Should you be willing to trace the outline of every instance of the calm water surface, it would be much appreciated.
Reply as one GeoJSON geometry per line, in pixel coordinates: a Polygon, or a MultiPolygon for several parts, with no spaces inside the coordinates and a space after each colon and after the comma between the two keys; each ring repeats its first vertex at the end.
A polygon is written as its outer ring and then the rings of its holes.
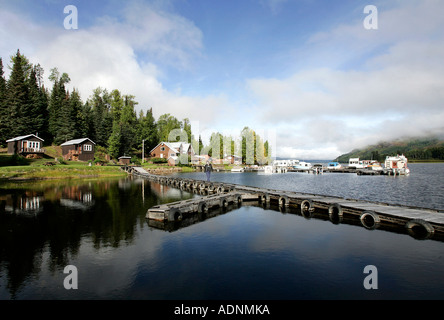
{"type": "MultiPolygon", "coordinates": [[[[199,196],[195,194],[142,180],[120,179],[121,180],[44,182],[28,184],[11,184],[0,186],[0,299],[295,299],[444,299],[444,243],[439,240],[417,240],[403,231],[369,230],[357,224],[334,224],[327,219],[315,218],[307,219],[296,213],[284,213],[253,206],[243,206],[227,212],[214,212],[201,222],[169,226],[166,231],[150,224],[145,218],[146,211],[154,205],[199,196]],[[366,290],[362,284],[366,276],[363,272],[365,265],[375,265],[378,270],[378,290],[366,290]],[[66,276],[63,271],[67,264],[78,267],[78,290],[64,290],[63,281],[66,276]]],[[[444,164],[413,165],[410,177],[360,176],[352,174],[334,174],[314,175],[293,173],[268,176],[253,174],[214,173],[211,179],[273,188],[398,203],[444,209],[443,184],[444,164]]],[[[204,179],[203,174],[194,173],[191,177],[204,179]]]]}

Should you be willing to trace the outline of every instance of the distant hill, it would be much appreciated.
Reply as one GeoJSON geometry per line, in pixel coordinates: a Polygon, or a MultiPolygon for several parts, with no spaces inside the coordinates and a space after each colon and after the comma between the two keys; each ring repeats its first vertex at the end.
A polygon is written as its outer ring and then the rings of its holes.
{"type": "Polygon", "coordinates": [[[404,154],[410,161],[444,161],[444,139],[435,137],[431,137],[427,138],[416,138],[401,140],[397,140],[389,142],[383,142],[360,149],[356,149],[348,153],[342,155],[334,160],[343,163],[348,163],[349,158],[358,158],[368,160],[376,160],[383,162],[387,156],[400,154],[404,154]]]}

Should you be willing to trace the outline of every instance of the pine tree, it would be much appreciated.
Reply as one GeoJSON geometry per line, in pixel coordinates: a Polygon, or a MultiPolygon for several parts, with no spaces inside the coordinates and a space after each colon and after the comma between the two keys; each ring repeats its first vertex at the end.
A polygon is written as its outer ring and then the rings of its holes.
{"type": "Polygon", "coordinates": [[[134,99],[135,97],[131,95],[124,95],[124,105],[121,116],[120,120],[121,128],[121,153],[126,154],[130,153],[132,148],[135,147],[136,131],[137,117],[135,112],[134,107],[137,103],[134,99]]]}
{"type": "Polygon", "coordinates": [[[58,128],[54,136],[54,143],[58,145],[66,141],[72,140],[76,137],[74,129],[75,129],[75,119],[73,119],[73,116],[70,103],[70,98],[69,93],[67,93],[61,104],[61,109],[59,115],[58,124],[58,128]]]}
{"type": "Polygon", "coordinates": [[[36,74],[36,68],[32,68],[28,81],[29,95],[29,110],[30,118],[28,123],[29,127],[29,132],[36,133],[40,135],[44,134],[45,129],[46,131],[45,125],[47,117],[47,107],[46,102],[43,98],[41,89],[39,86],[36,74]]]}
{"type": "Polygon", "coordinates": [[[7,127],[9,130],[9,134],[11,137],[28,134],[30,117],[29,96],[28,88],[25,81],[25,74],[22,61],[22,56],[18,49],[16,56],[10,59],[13,63],[11,74],[6,87],[6,100],[9,116],[7,120],[7,127]]]}
{"type": "Polygon", "coordinates": [[[0,57],[0,146],[5,146],[6,144],[6,140],[10,138],[8,137],[9,129],[7,125],[8,121],[9,115],[7,108],[6,99],[6,81],[4,77],[4,75],[2,59],[0,57]]]}
{"type": "Polygon", "coordinates": [[[49,117],[48,124],[49,131],[56,144],[63,142],[65,133],[61,133],[60,130],[64,127],[66,123],[67,116],[61,113],[67,110],[67,106],[66,106],[68,94],[65,88],[65,84],[70,82],[69,76],[65,72],[61,76],[57,68],[52,68],[49,78],[53,83],[53,87],[49,101],[48,108],[49,117]]]}
{"type": "Polygon", "coordinates": [[[113,117],[110,111],[110,96],[106,89],[99,88],[94,89],[93,94],[88,103],[91,105],[92,114],[93,130],[92,140],[97,144],[103,146],[107,146],[109,138],[112,132],[113,122],[113,117]]]}
{"type": "Polygon", "coordinates": [[[142,109],[140,112],[138,120],[136,138],[136,146],[138,149],[142,148],[142,144],[145,147],[144,154],[148,156],[149,151],[157,145],[159,141],[158,136],[157,128],[156,127],[156,123],[153,115],[152,108],[147,110],[145,117],[142,109]]]}

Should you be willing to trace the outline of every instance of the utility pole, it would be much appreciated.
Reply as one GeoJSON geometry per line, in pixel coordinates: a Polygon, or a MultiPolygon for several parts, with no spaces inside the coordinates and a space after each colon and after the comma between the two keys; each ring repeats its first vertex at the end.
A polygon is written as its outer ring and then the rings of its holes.
{"type": "Polygon", "coordinates": [[[142,140],[142,165],[144,162],[144,141],[146,140],[142,140]]]}

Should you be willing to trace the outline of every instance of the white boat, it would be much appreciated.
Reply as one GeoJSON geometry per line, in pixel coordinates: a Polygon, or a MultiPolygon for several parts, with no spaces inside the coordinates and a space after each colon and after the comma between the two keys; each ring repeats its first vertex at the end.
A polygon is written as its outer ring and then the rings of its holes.
{"type": "Polygon", "coordinates": [[[264,169],[264,174],[272,174],[273,172],[273,166],[269,165],[267,166],[265,166],[264,169]]]}
{"type": "Polygon", "coordinates": [[[398,155],[396,156],[387,156],[384,165],[385,170],[390,174],[391,173],[394,175],[407,175],[410,173],[410,169],[408,167],[408,159],[403,155],[398,155]]]}
{"type": "Polygon", "coordinates": [[[244,168],[242,167],[235,167],[231,169],[231,172],[243,172],[244,170],[244,168]]]}
{"type": "Polygon", "coordinates": [[[312,168],[312,164],[307,162],[301,161],[300,161],[298,165],[293,166],[293,169],[298,170],[302,170],[307,171],[311,169],[312,168]]]}
{"type": "Polygon", "coordinates": [[[324,173],[323,172],[324,168],[322,164],[314,164],[311,169],[312,172],[316,174],[324,173]]]}
{"type": "Polygon", "coordinates": [[[327,166],[327,169],[332,170],[334,170],[342,168],[342,165],[338,162],[337,162],[331,161],[333,162],[329,162],[327,166]]]}
{"type": "Polygon", "coordinates": [[[350,158],[349,161],[348,167],[351,168],[359,169],[363,169],[364,167],[363,161],[359,161],[361,160],[358,158],[350,158]]]}
{"type": "Polygon", "coordinates": [[[372,160],[367,166],[366,168],[374,171],[382,171],[383,169],[382,165],[377,161],[376,160],[372,160]]]}

